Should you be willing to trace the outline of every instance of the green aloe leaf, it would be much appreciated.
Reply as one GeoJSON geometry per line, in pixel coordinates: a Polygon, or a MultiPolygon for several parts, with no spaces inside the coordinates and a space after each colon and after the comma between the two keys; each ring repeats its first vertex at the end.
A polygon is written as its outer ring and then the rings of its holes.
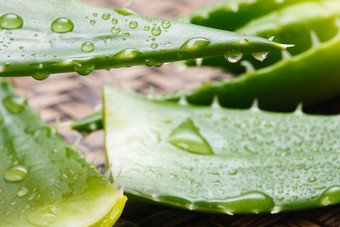
{"type": "Polygon", "coordinates": [[[261,38],[198,26],[172,20],[143,17],[125,8],[115,10],[96,7],[78,1],[64,0],[50,0],[46,1],[32,0],[17,0],[13,1],[1,1],[0,6],[0,35],[2,46],[0,53],[2,57],[0,61],[0,76],[32,76],[37,79],[43,79],[52,73],[76,71],[81,75],[87,75],[95,69],[109,69],[115,67],[124,67],[136,65],[159,66],[164,62],[176,61],[191,58],[226,55],[233,55],[235,51],[245,53],[267,52],[276,49],[284,49],[288,45],[283,45],[261,38]]]}
{"type": "Polygon", "coordinates": [[[94,166],[90,165],[71,147],[64,142],[54,129],[47,126],[28,106],[25,100],[16,95],[9,83],[1,80],[0,85],[0,98],[1,102],[0,109],[0,185],[0,226],[111,226],[119,218],[127,198],[122,194],[122,190],[118,191],[102,176],[98,173],[94,166]]]}
{"type": "MultiPolygon", "coordinates": [[[[268,38],[274,36],[277,42],[290,42],[294,41],[295,46],[288,50],[290,54],[295,55],[302,53],[313,47],[315,41],[320,42],[326,42],[335,36],[338,32],[339,22],[335,22],[340,16],[340,2],[332,0],[322,0],[324,1],[312,2],[314,1],[296,4],[261,15],[261,17],[255,18],[245,25],[234,30],[236,32],[268,38]]],[[[203,65],[209,65],[221,67],[228,71],[239,73],[245,71],[245,67],[235,61],[227,62],[224,58],[218,57],[204,59],[202,62],[203,65]]],[[[251,62],[255,69],[263,68],[279,61],[282,59],[280,51],[273,51],[264,62],[257,62],[245,55],[242,59],[251,62]]],[[[229,21],[225,17],[223,21],[229,21]]],[[[214,26],[214,24],[209,24],[209,26],[214,26]]],[[[235,13],[240,17],[242,16],[235,13]]]]}
{"type": "Polygon", "coordinates": [[[214,97],[217,96],[219,102],[223,107],[238,108],[249,108],[256,97],[258,99],[260,108],[265,110],[282,111],[293,111],[299,102],[307,106],[340,95],[340,67],[339,63],[340,43],[340,32],[329,41],[322,43],[318,43],[308,50],[295,56],[291,56],[286,50],[282,52],[283,60],[262,69],[254,70],[250,62],[246,62],[242,63],[247,67],[247,72],[233,79],[214,83],[207,84],[195,90],[187,91],[180,91],[174,94],[160,96],[161,99],[178,101],[181,97],[185,97],[189,103],[197,105],[210,105],[213,101],[214,97]]]}
{"type": "Polygon", "coordinates": [[[182,18],[182,20],[188,22],[199,25],[221,29],[230,31],[235,30],[240,27],[257,18],[276,10],[295,4],[305,2],[319,2],[324,0],[227,0],[215,5],[209,6],[195,12],[188,16],[182,18]]]}
{"type": "Polygon", "coordinates": [[[241,110],[221,109],[216,102],[212,107],[188,106],[151,100],[135,94],[129,94],[109,86],[104,86],[104,108],[107,156],[113,167],[112,171],[115,176],[120,172],[120,177],[130,198],[134,198],[192,210],[232,214],[237,213],[276,213],[282,211],[295,210],[336,204],[340,203],[340,152],[339,136],[340,116],[311,116],[298,111],[293,114],[272,113],[259,110],[254,106],[251,110],[241,110]]]}

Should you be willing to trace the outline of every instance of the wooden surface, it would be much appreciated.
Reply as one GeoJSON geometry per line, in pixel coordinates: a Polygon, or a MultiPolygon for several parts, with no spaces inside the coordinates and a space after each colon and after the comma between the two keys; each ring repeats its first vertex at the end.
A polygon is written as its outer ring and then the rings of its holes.
{"type": "MultiPolygon", "coordinates": [[[[80,153],[88,152],[87,159],[90,162],[97,158],[99,168],[104,168],[105,159],[103,147],[104,142],[102,130],[84,138],[79,134],[66,128],[67,122],[72,120],[79,119],[93,113],[95,109],[101,107],[101,88],[103,83],[110,83],[126,89],[132,89],[145,94],[151,86],[158,92],[171,92],[181,89],[189,89],[200,86],[204,82],[208,80],[219,80],[228,78],[231,76],[216,69],[206,68],[184,68],[181,63],[172,63],[159,68],[149,68],[142,66],[104,71],[96,71],[86,77],[81,77],[74,73],[54,75],[44,81],[36,81],[31,78],[13,78],[12,82],[19,93],[29,99],[29,103],[35,110],[40,112],[43,120],[52,125],[60,120],[59,131],[69,144],[78,143],[80,153]]],[[[340,226],[340,206],[274,215],[255,215],[237,216],[202,214],[163,207],[133,201],[129,201],[123,214],[116,226],[199,226],[267,226],[316,227],[320,226],[333,227],[340,226]]],[[[188,13],[203,6],[219,2],[219,0],[136,0],[131,3],[130,8],[141,14],[154,17],[166,17],[171,18],[188,13]]],[[[113,8],[121,7],[127,1],[123,0],[87,0],[87,2],[101,6],[113,8]]],[[[322,112],[326,109],[335,112],[339,111],[339,100],[334,100],[329,103],[323,103],[310,110],[316,112],[322,112]]]]}

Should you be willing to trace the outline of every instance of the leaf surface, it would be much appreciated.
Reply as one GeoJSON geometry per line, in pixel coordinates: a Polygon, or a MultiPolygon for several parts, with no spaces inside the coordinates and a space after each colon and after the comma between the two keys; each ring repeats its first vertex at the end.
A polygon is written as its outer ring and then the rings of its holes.
{"type": "Polygon", "coordinates": [[[283,114],[252,110],[238,110],[224,109],[217,106],[211,107],[186,106],[150,100],[135,94],[129,94],[107,85],[104,89],[106,144],[108,160],[113,164],[113,175],[120,173],[120,181],[124,183],[126,191],[130,197],[139,199],[192,210],[230,214],[237,213],[276,213],[281,211],[296,210],[340,203],[340,171],[339,116],[311,116],[303,114],[283,114]]]}
{"type": "Polygon", "coordinates": [[[0,51],[1,56],[0,65],[0,76],[32,76],[37,79],[45,79],[49,74],[75,71],[82,75],[87,75],[96,69],[109,69],[115,67],[124,67],[136,65],[161,66],[164,62],[168,62],[200,57],[231,55],[235,52],[247,53],[266,52],[276,49],[282,49],[288,47],[262,38],[243,35],[236,33],[213,29],[171,20],[143,17],[125,8],[115,10],[96,7],[74,0],[17,0],[13,1],[1,1],[0,6],[0,39],[3,46],[0,51]],[[249,40],[245,43],[239,40],[249,40]]]}
{"type": "Polygon", "coordinates": [[[126,198],[121,191],[117,191],[105,178],[98,173],[94,166],[89,165],[74,149],[65,143],[54,129],[47,126],[28,106],[25,100],[16,95],[14,91],[6,81],[0,81],[0,98],[1,102],[0,107],[0,186],[0,226],[111,226],[119,217],[125,204],[126,198]]]}

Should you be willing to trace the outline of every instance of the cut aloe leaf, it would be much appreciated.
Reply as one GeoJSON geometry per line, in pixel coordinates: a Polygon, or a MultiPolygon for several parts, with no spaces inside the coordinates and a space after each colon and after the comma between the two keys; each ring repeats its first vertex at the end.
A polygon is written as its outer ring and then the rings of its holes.
{"type": "Polygon", "coordinates": [[[116,176],[120,171],[120,181],[124,183],[126,192],[133,198],[191,210],[231,214],[260,213],[277,213],[282,211],[295,210],[336,204],[340,202],[340,142],[340,116],[311,116],[297,112],[293,114],[272,113],[261,111],[254,107],[250,110],[235,110],[219,108],[216,104],[212,107],[187,106],[150,100],[135,94],[129,94],[109,86],[104,86],[104,107],[107,157],[113,165],[112,173],[116,176]]]}
{"type": "Polygon", "coordinates": [[[144,17],[140,16],[125,8],[115,10],[96,7],[78,1],[64,0],[50,0],[46,1],[32,0],[16,0],[14,1],[1,1],[0,6],[0,36],[3,47],[0,52],[3,57],[0,61],[0,76],[32,76],[39,80],[47,78],[49,74],[75,71],[82,75],[88,75],[95,69],[109,69],[115,67],[124,67],[136,65],[161,66],[163,62],[167,62],[200,57],[231,55],[236,51],[242,53],[266,52],[277,49],[285,49],[287,45],[278,44],[262,38],[250,36],[193,25],[177,21],[144,17]],[[239,42],[245,39],[249,42],[239,42]]]}
{"type": "Polygon", "coordinates": [[[26,101],[18,96],[7,82],[1,81],[0,97],[1,101],[0,110],[1,117],[0,130],[0,148],[0,220],[1,226],[111,226],[119,218],[127,198],[122,194],[122,190],[118,191],[102,176],[98,173],[94,166],[89,165],[77,152],[63,141],[54,129],[49,127],[27,106],[26,101]]]}

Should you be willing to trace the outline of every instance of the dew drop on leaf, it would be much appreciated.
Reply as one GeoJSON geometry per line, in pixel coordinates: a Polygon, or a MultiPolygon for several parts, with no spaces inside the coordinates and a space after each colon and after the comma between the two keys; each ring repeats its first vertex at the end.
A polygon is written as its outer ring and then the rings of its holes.
{"type": "Polygon", "coordinates": [[[22,166],[15,166],[6,170],[3,177],[4,177],[5,180],[9,182],[18,182],[24,180],[28,174],[28,169],[22,166]]]}
{"type": "Polygon", "coordinates": [[[111,33],[116,34],[117,34],[121,31],[119,27],[114,27],[111,29],[111,33]]]}
{"type": "Polygon", "coordinates": [[[106,20],[110,19],[111,15],[110,13],[104,13],[102,16],[103,21],[104,20],[106,20]]]}
{"type": "Polygon", "coordinates": [[[50,73],[45,71],[40,71],[42,72],[37,72],[32,75],[32,79],[33,77],[34,79],[39,81],[47,79],[49,77],[50,73]]]}
{"type": "Polygon", "coordinates": [[[81,45],[81,51],[86,52],[92,52],[95,48],[94,44],[91,42],[87,42],[89,41],[85,42],[81,45]]]}
{"type": "Polygon", "coordinates": [[[270,52],[258,52],[260,53],[255,53],[251,55],[256,59],[260,61],[264,61],[267,57],[269,53],[270,52]]]}
{"type": "Polygon", "coordinates": [[[26,187],[22,187],[18,189],[16,194],[17,194],[18,197],[22,197],[28,194],[29,191],[26,187]]]}
{"type": "Polygon", "coordinates": [[[118,23],[118,19],[117,18],[113,18],[111,22],[113,23],[111,24],[117,24],[118,23]]]}
{"type": "Polygon", "coordinates": [[[163,28],[169,28],[171,26],[171,22],[168,20],[164,20],[161,25],[163,28]]]}
{"type": "Polygon", "coordinates": [[[73,22],[67,18],[62,17],[53,21],[51,25],[51,29],[53,32],[60,33],[64,33],[71,32],[73,30],[74,26],[73,22]]]}
{"type": "Polygon", "coordinates": [[[134,29],[138,27],[138,23],[136,21],[132,21],[129,23],[129,27],[132,29],[134,29]]]}
{"type": "Polygon", "coordinates": [[[132,48],[129,48],[125,49],[115,54],[114,57],[116,57],[122,60],[126,60],[135,58],[136,57],[141,54],[138,50],[132,48]]]}
{"type": "Polygon", "coordinates": [[[56,220],[56,214],[57,210],[55,206],[51,205],[48,205],[34,210],[29,214],[28,219],[28,220],[31,224],[40,226],[44,226],[48,225],[52,223],[56,220]]]}
{"type": "Polygon", "coordinates": [[[151,31],[152,35],[157,36],[159,36],[160,35],[162,31],[160,27],[156,26],[157,27],[153,27],[151,31]]]}
{"type": "Polygon", "coordinates": [[[3,15],[0,17],[0,28],[5,29],[17,29],[22,27],[23,25],[23,19],[21,17],[16,14],[12,13],[8,13],[3,15]]]}
{"type": "Polygon", "coordinates": [[[154,49],[158,48],[158,44],[157,43],[153,43],[149,46],[153,49],[154,49]]]}
{"type": "Polygon", "coordinates": [[[198,128],[196,127],[191,119],[186,119],[188,120],[183,121],[177,128],[172,131],[169,137],[168,142],[177,147],[192,153],[199,154],[208,155],[213,153],[212,149],[209,144],[200,133],[198,128]]]}
{"type": "Polygon", "coordinates": [[[225,55],[225,58],[231,63],[236,63],[240,61],[242,59],[243,55],[241,54],[233,56],[231,56],[225,55]]]}
{"type": "Polygon", "coordinates": [[[24,103],[25,103],[24,99],[23,99],[19,97],[13,96],[9,96],[5,98],[4,97],[3,102],[2,100],[3,104],[7,110],[13,113],[20,113],[24,108],[24,103]]]}
{"type": "Polygon", "coordinates": [[[146,25],[145,27],[144,25],[144,30],[147,31],[151,30],[150,29],[150,26],[146,25]]]}
{"type": "Polygon", "coordinates": [[[197,38],[192,38],[188,40],[183,44],[181,48],[186,49],[194,49],[208,46],[211,42],[209,39],[200,37],[195,37],[197,38]]]}

